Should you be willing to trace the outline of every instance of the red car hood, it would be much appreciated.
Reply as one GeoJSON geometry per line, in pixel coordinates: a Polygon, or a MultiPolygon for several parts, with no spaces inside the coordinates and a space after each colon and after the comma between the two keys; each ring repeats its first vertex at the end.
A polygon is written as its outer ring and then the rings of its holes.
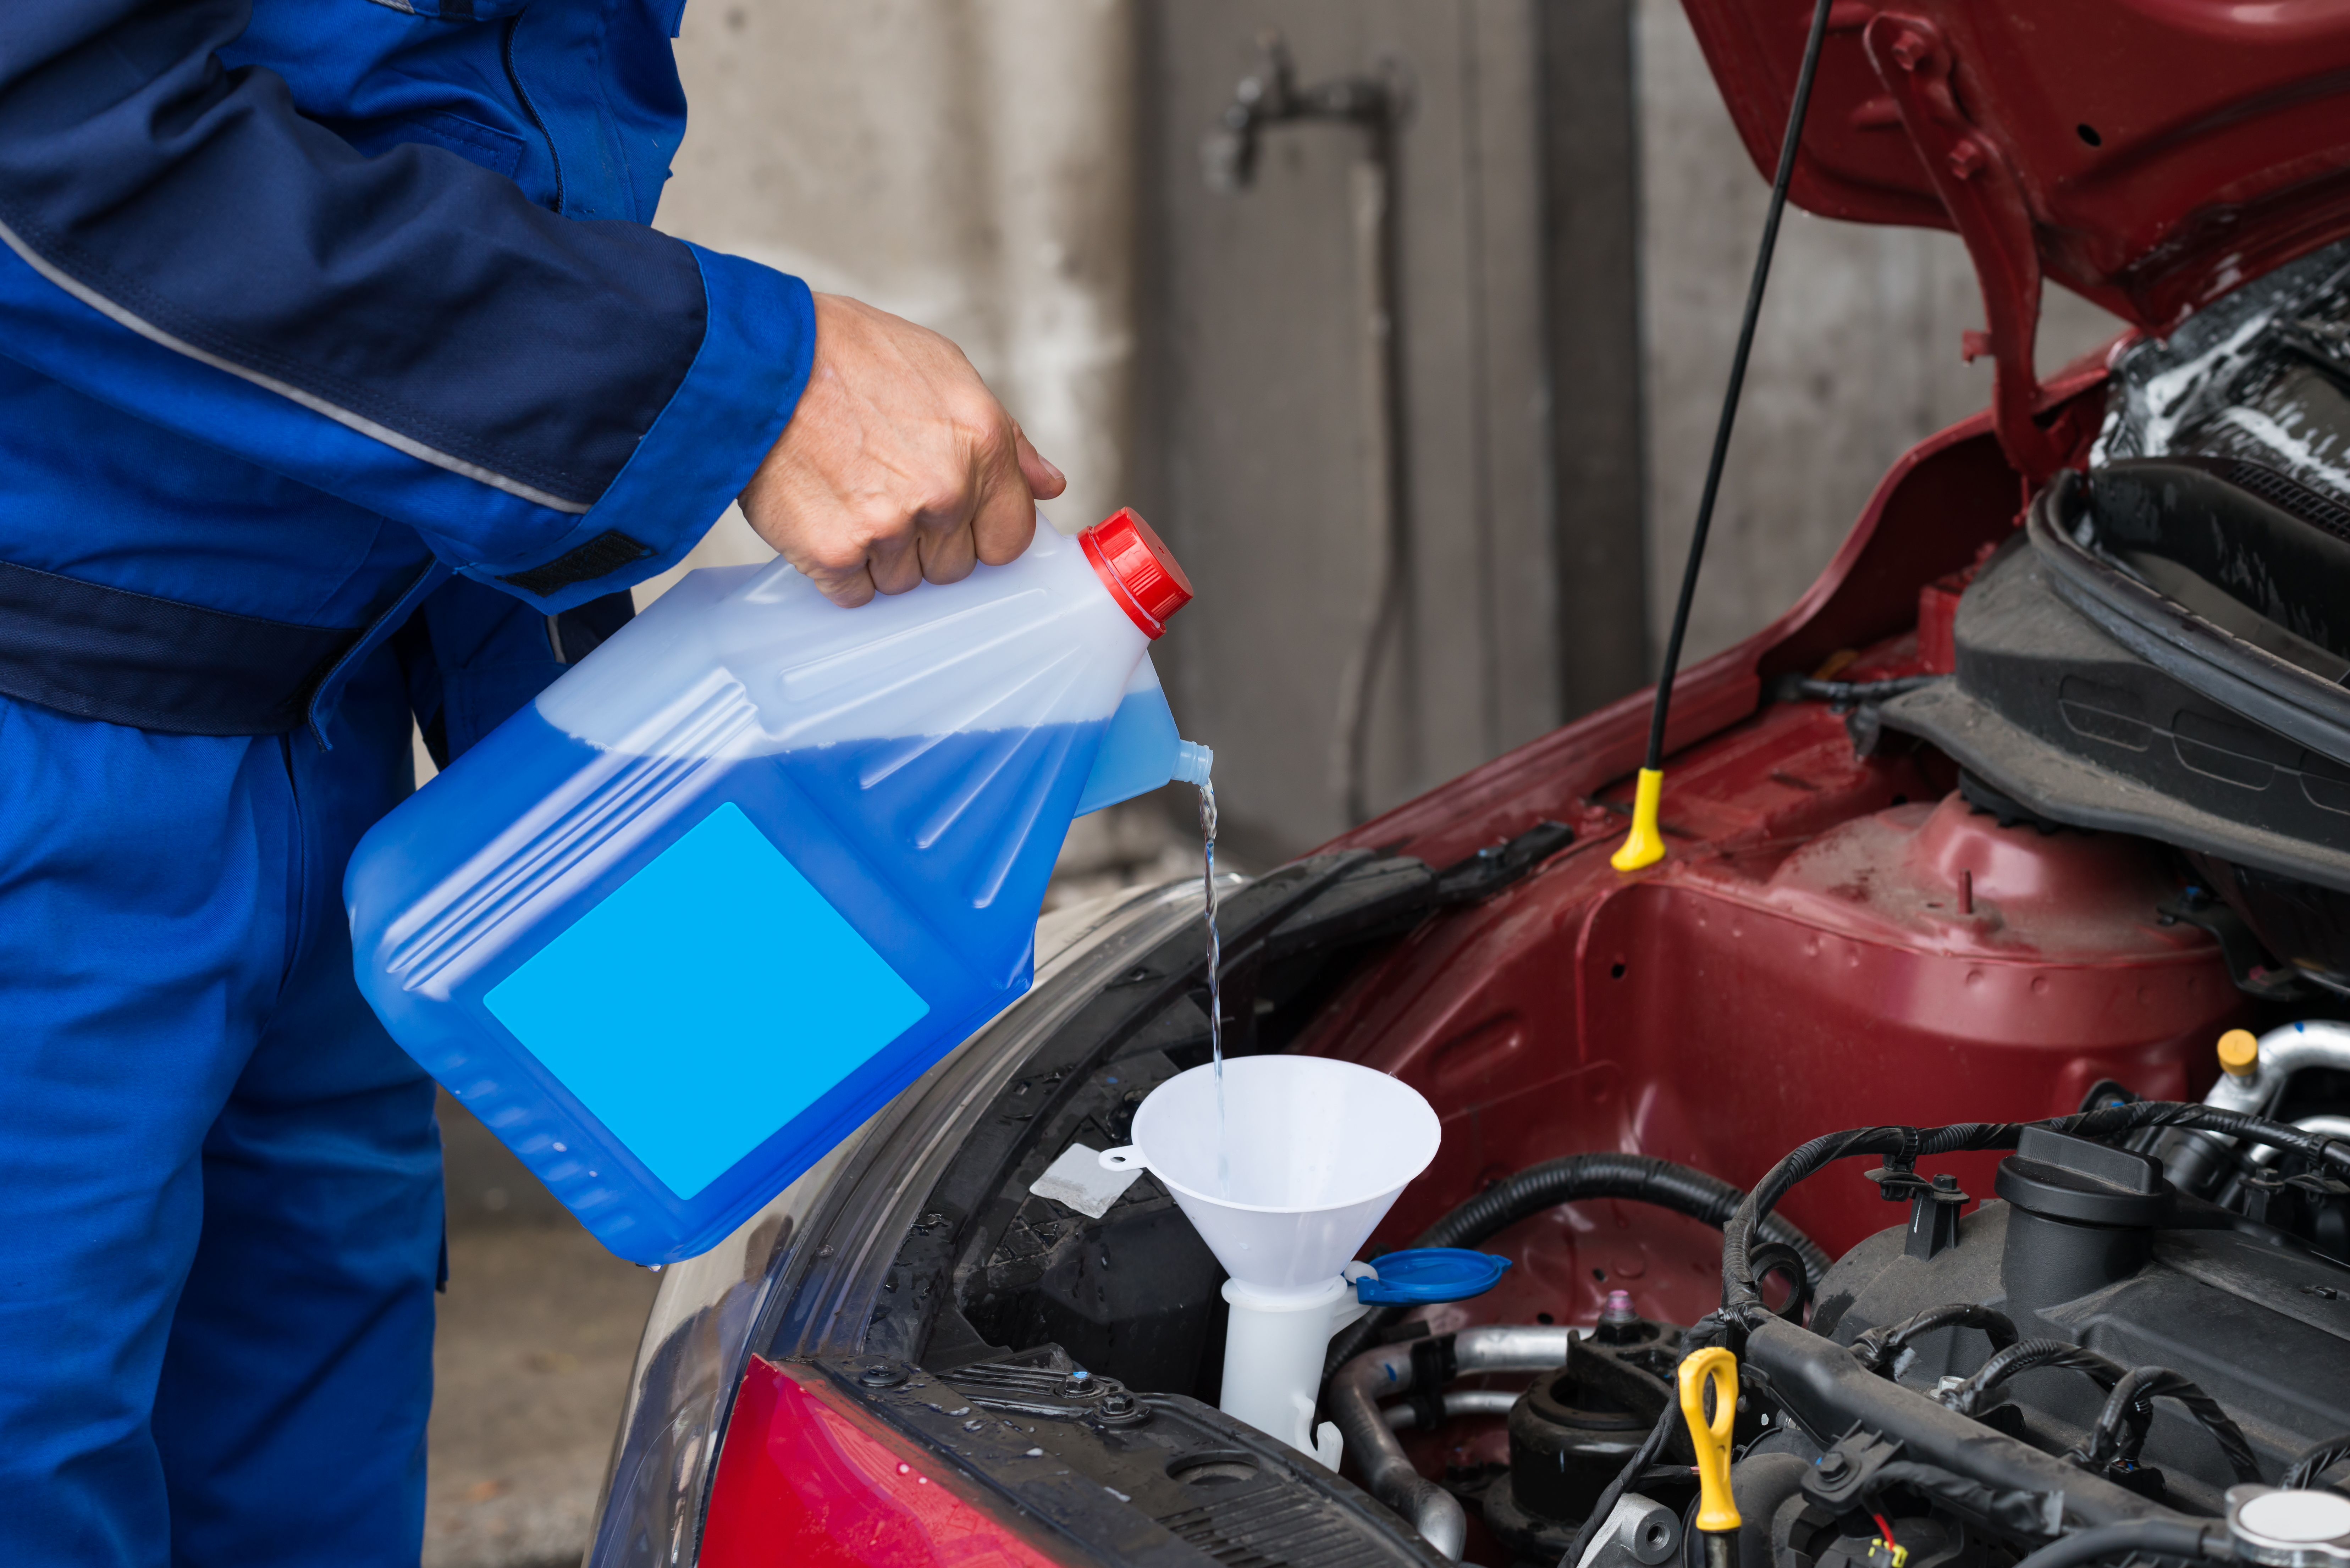
{"type": "MultiPolygon", "coordinates": [[[[1953,228],[1966,240],[1983,283],[1990,331],[1969,347],[2000,359],[1999,426],[2012,460],[2036,480],[2066,460],[2080,432],[2033,429],[2039,401],[2029,355],[2043,274],[2144,328],[2161,330],[2209,300],[2350,231],[2350,6],[2340,0],[1921,0],[1897,5],[1836,0],[1824,48],[1791,198],[1825,217],[1953,228]]],[[[1813,7],[1807,0],[1684,0],[1699,38],[1749,151],[1767,179],[1774,165],[1813,7]]]]}

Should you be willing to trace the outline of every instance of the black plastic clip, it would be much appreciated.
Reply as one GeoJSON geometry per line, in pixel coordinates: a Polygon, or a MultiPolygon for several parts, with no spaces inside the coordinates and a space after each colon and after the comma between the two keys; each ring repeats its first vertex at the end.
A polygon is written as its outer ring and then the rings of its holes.
{"type": "Polygon", "coordinates": [[[2294,971],[2275,961],[2240,914],[2199,887],[2189,887],[2178,896],[2156,905],[2156,913],[2161,924],[2185,923],[2198,927],[2215,938],[2236,986],[2247,994],[2264,1001],[2289,1003],[2311,1000],[2311,988],[2294,971]]]}
{"type": "Polygon", "coordinates": [[[1877,1474],[1903,1453],[1899,1440],[1882,1438],[1857,1425],[1826,1450],[1802,1481],[1802,1490],[1808,1497],[1839,1512],[1857,1505],[1860,1499],[1874,1490],[1877,1474]]]}
{"type": "Polygon", "coordinates": [[[2282,1223],[2270,1210],[2275,1200],[2288,1190],[2297,1191],[2323,1204],[2350,1195],[2350,1188],[2339,1180],[2316,1170],[2291,1174],[2264,1168],[2254,1168],[2245,1172],[2241,1179],[2244,1189],[2242,1208],[2245,1217],[2258,1223],[2282,1223]]]}
{"type": "Polygon", "coordinates": [[[1473,904],[1523,878],[1575,840],[1575,829],[1570,826],[1544,819],[1503,844],[1479,849],[1468,857],[1436,872],[1437,901],[1447,905],[1473,904]]]}
{"type": "Polygon", "coordinates": [[[1887,1166],[1867,1173],[1868,1179],[1879,1186],[1881,1197],[1887,1201],[1908,1200],[1912,1207],[1905,1250],[1907,1256],[1927,1262],[1958,1242],[1958,1213],[1970,1197],[1958,1188],[1955,1177],[1940,1173],[1929,1179],[1915,1171],[1914,1159],[1897,1155],[1888,1158],[1887,1166]]]}
{"type": "Polygon", "coordinates": [[[1413,1374],[1408,1397],[1421,1431],[1431,1431],[1443,1425],[1443,1398],[1445,1386],[1458,1375],[1458,1365],[1454,1334],[1447,1334],[1412,1341],[1410,1357],[1413,1374]]]}
{"type": "Polygon", "coordinates": [[[2332,1135],[2320,1135],[2321,1154],[2314,1168],[2322,1173],[2329,1168],[2334,1171],[2350,1172],[2350,1141],[2332,1135]]]}

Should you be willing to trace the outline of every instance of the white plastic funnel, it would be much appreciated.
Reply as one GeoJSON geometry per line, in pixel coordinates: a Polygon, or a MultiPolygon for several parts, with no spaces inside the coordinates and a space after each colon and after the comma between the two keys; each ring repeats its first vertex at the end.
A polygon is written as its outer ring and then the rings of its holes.
{"type": "Polygon", "coordinates": [[[1155,1089],[1134,1115],[1132,1146],[1103,1152],[1100,1163],[1112,1169],[1149,1168],[1165,1185],[1232,1279],[1256,1292],[1278,1294],[1324,1293],[1358,1250],[1406,1185],[1432,1162],[1440,1144],[1440,1120],[1421,1095],[1388,1075],[1349,1063],[1305,1055],[1262,1055],[1230,1060],[1223,1066],[1229,1181],[1221,1179],[1214,1068],[1208,1064],[1181,1073],[1155,1089]]]}

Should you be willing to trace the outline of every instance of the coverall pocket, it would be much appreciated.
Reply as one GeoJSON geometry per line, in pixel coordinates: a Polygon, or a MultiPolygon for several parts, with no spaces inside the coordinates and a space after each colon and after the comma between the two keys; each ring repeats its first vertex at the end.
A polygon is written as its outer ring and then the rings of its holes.
{"type": "Polygon", "coordinates": [[[422,144],[442,148],[509,179],[515,178],[525,148],[524,140],[515,134],[445,111],[427,111],[377,124],[365,133],[349,139],[354,149],[372,158],[402,144],[422,144]]]}

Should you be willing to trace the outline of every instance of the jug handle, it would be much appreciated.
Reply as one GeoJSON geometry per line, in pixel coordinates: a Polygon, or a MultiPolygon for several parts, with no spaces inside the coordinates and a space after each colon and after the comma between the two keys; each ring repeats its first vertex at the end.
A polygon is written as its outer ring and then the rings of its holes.
{"type": "Polygon", "coordinates": [[[1098,1156],[1098,1163],[1104,1168],[1115,1171],[1143,1170],[1149,1168],[1144,1153],[1138,1146],[1122,1146],[1101,1151],[1098,1156]]]}

